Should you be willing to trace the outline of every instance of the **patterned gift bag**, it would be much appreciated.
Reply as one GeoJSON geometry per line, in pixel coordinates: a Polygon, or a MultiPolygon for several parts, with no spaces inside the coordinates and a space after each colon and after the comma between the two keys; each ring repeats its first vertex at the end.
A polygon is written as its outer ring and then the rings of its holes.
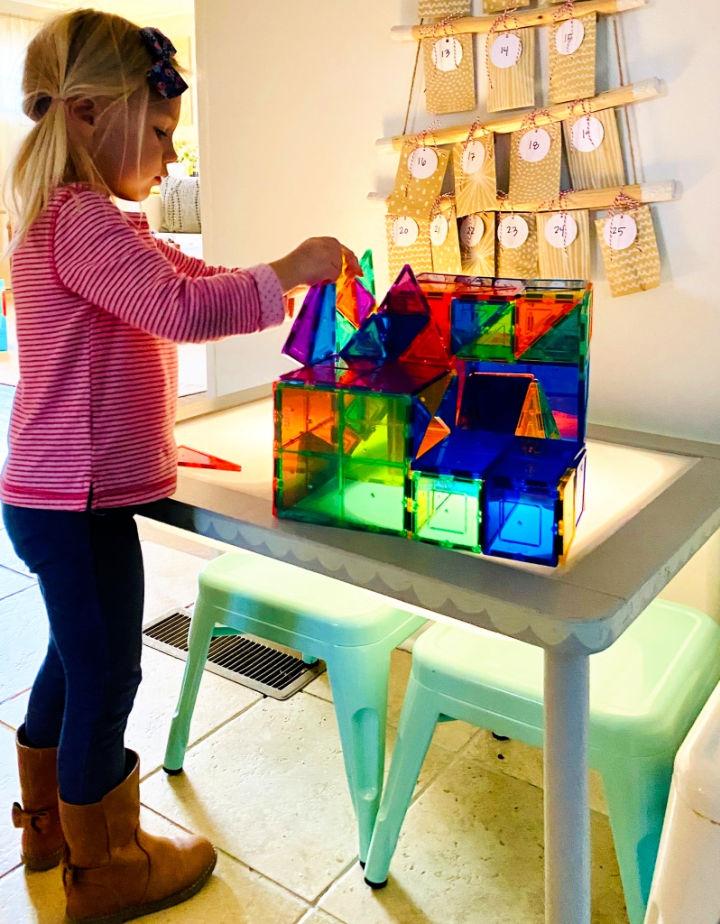
{"type": "Polygon", "coordinates": [[[511,143],[509,197],[511,202],[527,202],[533,200],[550,200],[556,198],[560,190],[562,142],[561,129],[559,122],[538,127],[533,124],[511,135],[511,143]]]}
{"type": "Polygon", "coordinates": [[[610,109],[571,117],[563,122],[568,164],[573,186],[577,189],[602,188],[623,185],[626,179],[615,110],[610,109]]]}
{"type": "Polygon", "coordinates": [[[427,143],[427,139],[405,141],[402,149],[394,187],[387,201],[388,212],[396,216],[408,215],[423,219],[429,218],[435,202],[441,191],[450,156],[449,151],[440,149],[427,143]]]}
{"type": "Polygon", "coordinates": [[[596,48],[597,14],[591,14],[555,23],[549,30],[549,54],[548,61],[549,83],[548,100],[552,104],[592,97],[596,94],[596,48]]]}
{"type": "Polygon", "coordinates": [[[487,108],[489,113],[535,105],[535,28],[520,28],[509,31],[492,31],[487,35],[486,52],[486,60],[489,87],[488,91],[487,108]]]}
{"type": "Polygon", "coordinates": [[[495,212],[483,212],[466,216],[459,221],[459,232],[461,252],[461,263],[462,273],[466,275],[491,277],[495,275],[495,212]]]}
{"type": "Polygon", "coordinates": [[[495,209],[497,202],[497,189],[494,136],[492,133],[477,134],[483,130],[473,126],[466,141],[457,143],[453,147],[453,166],[457,214],[463,216],[490,209],[495,209]]]}
{"type": "Polygon", "coordinates": [[[596,219],[596,227],[605,269],[613,298],[654,288],[660,285],[660,259],[651,211],[648,206],[639,206],[623,211],[612,210],[606,219],[596,219]]]}
{"type": "Polygon", "coordinates": [[[534,213],[510,213],[499,216],[497,234],[498,243],[497,272],[498,277],[529,279],[538,276],[538,253],[536,219],[534,213]]]}
{"type": "Polygon", "coordinates": [[[453,35],[451,22],[442,30],[450,33],[442,35],[438,26],[438,34],[421,40],[424,65],[426,93],[426,107],[428,112],[440,114],[473,110],[476,104],[476,86],[472,35],[465,34],[453,35]]]}
{"type": "Polygon", "coordinates": [[[590,278],[591,268],[590,232],[589,212],[582,210],[537,213],[539,272],[541,278],[558,279],[575,279],[586,280],[590,278]]]}

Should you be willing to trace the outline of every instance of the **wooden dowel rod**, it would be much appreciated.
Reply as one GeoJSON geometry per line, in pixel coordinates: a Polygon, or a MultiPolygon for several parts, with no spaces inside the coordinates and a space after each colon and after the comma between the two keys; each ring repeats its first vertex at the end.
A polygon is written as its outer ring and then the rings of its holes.
{"type": "MultiPolygon", "coordinates": [[[[621,192],[640,203],[647,204],[671,201],[677,197],[679,190],[676,180],[650,184],[635,184],[599,189],[592,189],[572,191],[564,195],[561,203],[559,197],[553,201],[543,200],[520,201],[498,200],[494,210],[501,212],[548,212],[564,210],[588,210],[601,211],[611,208],[621,192]]],[[[381,194],[373,192],[368,195],[368,200],[378,205],[386,203],[386,197],[381,194]]],[[[449,209],[453,203],[441,199],[439,206],[441,211],[449,209]]]]}
{"type": "MultiPolygon", "coordinates": [[[[565,120],[570,117],[612,108],[659,97],[665,91],[662,83],[657,77],[639,83],[618,87],[582,101],[556,104],[536,114],[534,118],[534,125],[539,126],[565,120]]],[[[375,143],[380,147],[389,147],[399,151],[405,141],[423,135],[428,145],[439,145],[456,143],[467,139],[471,125],[466,123],[409,135],[402,135],[380,139],[375,143]]],[[[490,119],[483,123],[483,127],[490,131],[498,133],[512,133],[528,125],[527,120],[533,110],[525,110],[497,119],[490,119]]]]}
{"type": "MultiPolygon", "coordinates": [[[[547,7],[518,11],[508,17],[506,24],[498,24],[494,31],[507,31],[522,27],[544,26],[595,12],[599,14],[609,15],[639,8],[647,5],[648,0],[581,0],[575,3],[572,12],[562,11],[557,7],[547,7]]],[[[451,20],[446,26],[439,24],[429,24],[392,27],[391,34],[396,41],[415,41],[425,38],[442,37],[449,34],[488,34],[498,17],[486,16],[483,17],[465,17],[451,20]]]]}

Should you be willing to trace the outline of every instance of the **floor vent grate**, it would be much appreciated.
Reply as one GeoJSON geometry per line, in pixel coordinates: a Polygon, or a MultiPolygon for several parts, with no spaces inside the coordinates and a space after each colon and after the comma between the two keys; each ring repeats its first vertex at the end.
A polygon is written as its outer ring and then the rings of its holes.
{"type": "MultiPolygon", "coordinates": [[[[221,676],[273,698],[285,701],[300,690],[325,669],[321,661],[310,665],[281,648],[247,635],[229,635],[214,638],[211,643],[206,669],[221,676]]],[[[187,611],[176,610],[146,626],[143,631],[143,642],[149,646],[183,660],[187,659],[187,642],[191,618],[187,611]]]]}

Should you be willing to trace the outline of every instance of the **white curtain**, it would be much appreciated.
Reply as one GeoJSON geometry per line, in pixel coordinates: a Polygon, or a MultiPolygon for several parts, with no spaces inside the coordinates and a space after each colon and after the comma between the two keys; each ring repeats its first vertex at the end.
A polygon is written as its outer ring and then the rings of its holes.
{"type": "MultiPolygon", "coordinates": [[[[39,27],[38,21],[0,14],[0,188],[17,145],[32,124],[22,113],[22,102],[21,83],[25,53],[28,43],[39,27]]],[[[0,255],[5,248],[7,241],[6,231],[7,217],[0,197],[0,255]]],[[[0,261],[0,276],[8,278],[8,268],[0,261]]]]}

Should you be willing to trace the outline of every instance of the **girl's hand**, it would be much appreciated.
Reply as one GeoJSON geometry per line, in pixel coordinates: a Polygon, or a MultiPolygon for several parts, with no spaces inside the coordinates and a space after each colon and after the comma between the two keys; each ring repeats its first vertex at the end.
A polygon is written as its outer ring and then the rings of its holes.
{"type": "Polygon", "coordinates": [[[349,273],[358,276],[362,275],[362,270],[354,253],[332,237],[318,237],[307,240],[285,257],[270,264],[271,268],[275,271],[285,292],[289,291],[299,286],[309,286],[328,281],[335,281],[340,274],[344,257],[349,273]]]}

